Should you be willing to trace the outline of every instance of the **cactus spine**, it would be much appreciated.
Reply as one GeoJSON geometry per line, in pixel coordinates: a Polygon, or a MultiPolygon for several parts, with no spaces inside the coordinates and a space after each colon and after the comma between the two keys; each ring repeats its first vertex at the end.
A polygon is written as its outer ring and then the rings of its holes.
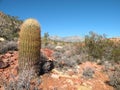
{"type": "Polygon", "coordinates": [[[39,63],[40,57],[41,40],[40,37],[40,26],[38,22],[34,19],[27,19],[27,20],[23,22],[23,25],[22,23],[20,30],[21,28],[20,32],[19,45],[19,61],[18,59],[19,67],[19,71],[25,70],[23,69],[30,70],[32,67],[34,71],[38,73],[39,67],[37,64],[39,63]]]}

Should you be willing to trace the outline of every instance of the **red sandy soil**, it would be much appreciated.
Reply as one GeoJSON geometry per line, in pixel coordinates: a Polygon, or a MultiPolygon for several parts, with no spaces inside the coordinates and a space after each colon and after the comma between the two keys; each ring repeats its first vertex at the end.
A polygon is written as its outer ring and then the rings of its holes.
{"type": "MultiPolygon", "coordinates": [[[[108,76],[103,72],[102,73],[103,66],[99,65],[95,64],[97,63],[90,62],[87,62],[83,63],[78,66],[77,67],[76,71],[78,72],[76,73],[70,69],[65,72],[59,71],[55,69],[53,69],[50,73],[46,73],[46,74],[40,76],[42,81],[40,85],[38,86],[39,90],[114,90],[113,87],[110,86],[105,83],[105,82],[109,80],[108,76]],[[84,68],[87,68],[85,67],[89,67],[93,69],[94,69],[95,73],[93,77],[94,78],[88,79],[86,79],[82,77],[82,73],[84,68]],[[85,88],[83,89],[81,89],[81,86],[85,88]]],[[[2,69],[0,69],[0,80],[4,80],[10,81],[11,79],[11,74],[15,76],[16,79],[18,76],[18,52],[16,51],[12,52],[14,53],[8,52],[5,54],[4,55],[0,55],[0,58],[1,56],[3,62],[7,62],[11,65],[9,67],[2,69]]],[[[42,52],[47,56],[49,57],[47,58],[52,58],[52,55],[53,51],[48,49],[42,49],[42,52]]],[[[2,86],[2,81],[0,81],[0,90],[4,90],[2,86]]],[[[31,84],[33,84],[32,82],[31,84]]]]}

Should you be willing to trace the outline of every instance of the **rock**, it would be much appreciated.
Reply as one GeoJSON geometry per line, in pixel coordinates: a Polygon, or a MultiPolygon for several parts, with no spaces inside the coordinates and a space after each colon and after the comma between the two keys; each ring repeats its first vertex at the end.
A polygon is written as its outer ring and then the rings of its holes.
{"type": "Polygon", "coordinates": [[[0,69],[3,69],[8,67],[9,65],[9,64],[2,61],[0,61],[0,69]]]}
{"type": "Polygon", "coordinates": [[[72,77],[66,74],[63,74],[58,76],[61,78],[72,78],[72,77]]]}
{"type": "Polygon", "coordinates": [[[2,60],[6,63],[9,62],[9,59],[7,58],[2,60]]]}
{"type": "Polygon", "coordinates": [[[59,79],[59,75],[55,74],[52,74],[51,77],[55,79],[59,79]]]}
{"type": "Polygon", "coordinates": [[[82,86],[78,86],[77,90],[92,90],[90,87],[82,86]]]}
{"type": "Polygon", "coordinates": [[[10,53],[6,53],[5,56],[9,58],[10,56],[11,58],[11,54],[10,53]]]}
{"type": "Polygon", "coordinates": [[[54,65],[52,61],[47,61],[43,62],[41,66],[42,68],[41,73],[46,73],[50,71],[54,68],[54,65]]]}
{"type": "Polygon", "coordinates": [[[55,49],[58,50],[62,49],[64,47],[60,46],[56,46],[55,49]]]}
{"type": "Polygon", "coordinates": [[[54,69],[53,68],[52,73],[59,74],[59,75],[64,74],[56,69],[54,69]]]}
{"type": "Polygon", "coordinates": [[[78,79],[80,78],[76,75],[72,75],[72,78],[77,79],[78,79]]]}
{"type": "Polygon", "coordinates": [[[98,59],[97,60],[97,64],[100,65],[103,63],[102,60],[98,59]]]}
{"type": "Polygon", "coordinates": [[[6,56],[2,55],[1,54],[0,59],[4,59],[5,57],[6,56]]]}
{"type": "Polygon", "coordinates": [[[74,82],[70,79],[66,79],[66,82],[70,84],[70,85],[74,85],[74,82]]]}
{"type": "Polygon", "coordinates": [[[0,38],[0,42],[6,41],[5,40],[5,39],[1,37],[0,38]]]}
{"type": "Polygon", "coordinates": [[[74,75],[74,71],[72,69],[68,69],[68,72],[67,72],[70,76],[74,75]]]}

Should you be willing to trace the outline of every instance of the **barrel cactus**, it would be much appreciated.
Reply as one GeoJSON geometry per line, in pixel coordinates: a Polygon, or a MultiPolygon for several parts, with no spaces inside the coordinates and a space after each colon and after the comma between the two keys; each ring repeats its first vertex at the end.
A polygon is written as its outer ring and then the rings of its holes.
{"type": "Polygon", "coordinates": [[[32,70],[36,72],[34,73],[38,73],[39,71],[39,65],[38,65],[40,58],[40,54],[41,42],[41,38],[40,34],[41,30],[40,31],[40,26],[37,20],[33,19],[30,18],[30,19],[25,20],[21,26],[20,29],[19,45],[19,58],[18,62],[19,66],[19,72],[23,71],[25,68],[25,70],[29,70],[34,69],[32,70]]]}

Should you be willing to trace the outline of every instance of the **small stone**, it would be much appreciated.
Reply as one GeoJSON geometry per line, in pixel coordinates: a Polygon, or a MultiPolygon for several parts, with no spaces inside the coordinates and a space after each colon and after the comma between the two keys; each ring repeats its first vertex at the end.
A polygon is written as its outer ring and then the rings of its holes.
{"type": "Polygon", "coordinates": [[[77,90],[93,90],[91,88],[84,86],[79,86],[78,85],[77,90]]]}
{"type": "Polygon", "coordinates": [[[59,79],[59,75],[55,74],[52,74],[51,77],[55,79],[59,79]]]}

